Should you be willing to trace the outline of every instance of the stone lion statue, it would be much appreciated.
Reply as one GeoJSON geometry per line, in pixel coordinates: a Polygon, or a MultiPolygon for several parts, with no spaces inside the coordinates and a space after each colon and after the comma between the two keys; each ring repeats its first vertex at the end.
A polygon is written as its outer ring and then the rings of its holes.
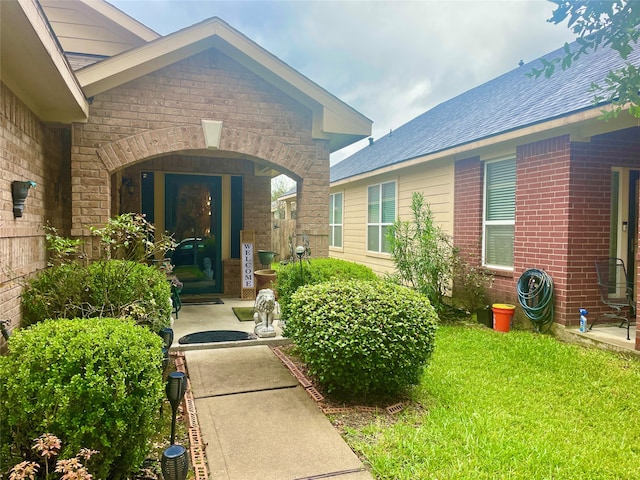
{"type": "Polygon", "coordinates": [[[253,317],[256,325],[255,326],[254,331],[260,338],[273,337],[276,335],[275,329],[273,326],[273,320],[276,303],[274,291],[270,289],[261,289],[257,295],[254,308],[255,312],[253,317]]]}

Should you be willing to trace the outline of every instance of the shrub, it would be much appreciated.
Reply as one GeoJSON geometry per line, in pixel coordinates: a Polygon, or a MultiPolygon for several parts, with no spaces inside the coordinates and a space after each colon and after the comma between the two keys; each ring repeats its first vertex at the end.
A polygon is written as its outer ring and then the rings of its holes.
{"type": "Polygon", "coordinates": [[[362,397],[370,395],[394,395],[402,392],[406,387],[417,383],[433,350],[437,316],[426,296],[406,287],[383,281],[343,281],[302,287],[291,296],[291,314],[284,333],[293,340],[311,373],[328,391],[344,397],[362,397]]]}
{"type": "Polygon", "coordinates": [[[329,281],[348,280],[366,280],[373,281],[378,279],[377,275],[367,266],[339,259],[327,258],[315,258],[311,260],[302,262],[302,275],[299,261],[280,266],[277,271],[276,289],[281,310],[281,318],[286,321],[289,316],[289,304],[292,294],[303,284],[310,285],[329,281]]]}
{"type": "Polygon", "coordinates": [[[49,320],[15,332],[9,339],[9,355],[0,358],[0,431],[2,448],[0,463],[5,466],[16,460],[29,460],[34,439],[46,431],[56,436],[62,441],[61,458],[71,458],[83,447],[100,451],[91,468],[96,478],[123,479],[141,464],[148,450],[147,440],[154,432],[163,395],[161,337],[129,321],[106,318],[89,322],[78,319],[49,320]]]}
{"type": "Polygon", "coordinates": [[[77,262],[50,267],[27,283],[22,296],[23,317],[22,325],[27,326],[45,319],[56,318],[130,317],[140,324],[149,326],[152,330],[157,331],[169,324],[171,312],[170,289],[165,273],[156,268],[132,261],[118,260],[97,261],[85,267],[77,262]]]}
{"type": "Polygon", "coordinates": [[[396,272],[391,278],[399,284],[409,285],[427,296],[434,307],[439,313],[446,307],[443,298],[451,286],[455,256],[454,250],[451,239],[435,221],[434,216],[422,193],[414,192],[412,196],[411,210],[412,214],[411,220],[402,220],[398,218],[389,229],[386,237],[390,245],[392,257],[396,267],[396,272]]]}

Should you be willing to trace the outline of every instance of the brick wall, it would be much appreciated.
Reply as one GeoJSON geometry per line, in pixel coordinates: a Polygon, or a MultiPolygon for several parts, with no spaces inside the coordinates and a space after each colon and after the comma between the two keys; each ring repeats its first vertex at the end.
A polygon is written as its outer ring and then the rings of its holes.
{"type": "Polygon", "coordinates": [[[63,235],[69,234],[70,218],[67,213],[70,207],[69,132],[63,129],[45,127],[38,119],[4,84],[0,83],[0,205],[0,307],[0,319],[11,319],[11,329],[18,324],[20,317],[20,296],[23,281],[46,266],[46,250],[42,225],[48,222],[63,235]],[[23,217],[14,218],[11,190],[11,183],[16,180],[34,180],[38,187],[29,191],[25,204],[23,217]]]}
{"type": "MultiPolygon", "coordinates": [[[[325,220],[327,215],[329,162],[328,142],[311,138],[312,112],[221,53],[211,49],[96,96],[93,100],[88,123],[74,126],[72,162],[73,182],[74,236],[86,235],[88,226],[105,222],[111,214],[110,175],[132,164],[155,157],[176,159],[175,155],[187,151],[211,158],[230,156],[205,152],[201,125],[202,118],[224,121],[220,150],[235,153],[233,159],[226,159],[232,164],[243,159],[266,161],[301,182],[306,195],[297,202],[302,213],[298,227],[315,235],[315,252],[327,254],[328,227],[325,220]],[[86,189],[88,185],[93,187],[90,197],[86,189]],[[100,196],[95,197],[96,186],[100,196]]],[[[244,169],[245,211],[245,228],[256,230],[258,248],[270,248],[270,185],[268,177],[259,177],[244,169]]],[[[165,171],[174,171],[173,166],[165,161],[165,171]]]]}
{"type": "MultiPolygon", "coordinates": [[[[594,267],[595,257],[608,256],[611,192],[611,167],[616,166],[640,169],[640,137],[637,128],[591,138],[590,142],[571,142],[568,135],[520,146],[517,151],[516,219],[514,249],[514,275],[497,274],[491,294],[493,301],[504,301],[517,304],[516,284],[518,279],[528,268],[540,268],[550,274],[554,283],[555,307],[555,321],[565,325],[578,325],[579,319],[578,310],[585,306],[593,317],[603,310],[600,304],[594,267]]],[[[482,163],[477,158],[456,162],[455,244],[464,252],[481,253],[476,243],[481,234],[482,204],[482,163]]]]}

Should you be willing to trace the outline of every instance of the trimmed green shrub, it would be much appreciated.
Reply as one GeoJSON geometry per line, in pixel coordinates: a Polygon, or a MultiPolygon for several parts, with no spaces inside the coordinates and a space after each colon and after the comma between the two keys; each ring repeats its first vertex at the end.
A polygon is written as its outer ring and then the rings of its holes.
{"type": "Polygon", "coordinates": [[[87,266],[82,265],[77,262],[50,267],[28,282],[22,294],[23,317],[22,325],[27,326],[49,318],[131,317],[138,323],[149,327],[155,332],[169,325],[171,315],[170,288],[165,273],[156,268],[132,261],[120,260],[107,260],[93,263],[87,266]]]}
{"type": "Polygon", "coordinates": [[[432,353],[437,325],[437,316],[427,297],[409,288],[388,282],[352,281],[342,281],[302,287],[292,295],[290,306],[291,314],[285,328],[285,334],[293,340],[313,376],[330,392],[342,397],[362,398],[370,395],[383,396],[399,394],[409,386],[417,383],[432,353]]]}
{"type": "Polygon", "coordinates": [[[83,447],[100,451],[92,460],[92,471],[96,478],[124,479],[141,464],[148,450],[148,440],[154,432],[163,395],[161,336],[126,320],[104,318],[89,322],[79,319],[63,319],[43,321],[27,329],[17,330],[9,340],[9,355],[0,358],[0,431],[2,448],[0,464],[6,466],[31,457],[33,441],[44,432],[55,434],[62,442],[61,458],[71,458],[83,447]]]}
{"type": "Polygon", "coordinates": [[[289,304],[292,294],[302,285],[308,285],[321,283],[329,281],[350,280],[364,280],[375,281],[379,278],[369,267],[340,259],[328,258],[315,258],[308,261],[302,261],[302,274],[301,271],[300,262],[295,262],[284,265],[278,267],[277,272],[276,289],[281,310],[281,318],[286,321],[289,317],[289,304]]]}

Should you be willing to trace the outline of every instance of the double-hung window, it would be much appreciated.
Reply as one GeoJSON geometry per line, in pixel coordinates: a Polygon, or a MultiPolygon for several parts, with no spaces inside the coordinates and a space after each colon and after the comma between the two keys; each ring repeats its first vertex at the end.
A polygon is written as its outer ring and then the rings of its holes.
{"type": "Polygon", "coordinates": [[[367,233],[367,250],[371,252],[386,253],[390,253],[390,248],[389,243],[386,238],[386,234],[390,226],[394,223],[396,216],[396,181],[369,186],[368,190],[367,233]]]}
{"type": "Polygon", "coordinates": [[[484,230],[483,240],[484,248],[484,262],[486,266],[504,269],[513,269],[514,263],[514,252],[515,201],[516,185],[516,158],[486,163],[485,170],[485,177],[484,220],[483,224],[484,230]]]}
{"type": "Polygon", "coordinates": [[[343,193],[335,193],[330,195],[329,216],[329,224],[330,228],[329,237],[329,247],[342,247],[343,217],[343,193]]]}

